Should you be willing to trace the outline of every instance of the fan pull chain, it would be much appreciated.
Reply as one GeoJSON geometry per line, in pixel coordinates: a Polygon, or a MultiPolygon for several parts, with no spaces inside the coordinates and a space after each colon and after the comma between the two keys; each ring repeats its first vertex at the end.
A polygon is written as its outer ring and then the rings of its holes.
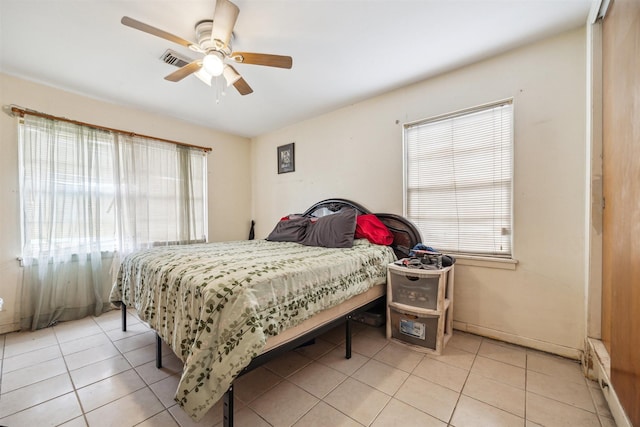
{"type": "Polygon", "coordinates": [[[225,80],[219,77],[214,77],[215,95],[215,101],[217,105],[221,102],[221,97],[223,97],[226,95],[225,88],[225,80]]]}

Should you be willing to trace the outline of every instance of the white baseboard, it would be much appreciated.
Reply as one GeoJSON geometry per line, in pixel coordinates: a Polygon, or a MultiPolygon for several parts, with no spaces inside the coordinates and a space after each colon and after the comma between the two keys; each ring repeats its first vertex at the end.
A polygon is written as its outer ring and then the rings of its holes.
{"type": "Polygon", "coordinates": [[[463,322],[459,322],[454,320],[453,325],[454,329],[479,335],[538,350],[581,361],[583,352],[581,349],[576,349],[547,342],[519,336],[501,331],[488,328],[463,322]]]}
{"type": "Polygon", "coordinates": [[[608,404],[611,413],[616,423],[617,427],[633,427],[623,408],[611,383],[610,378],[610,357],[602,341],[591,338],[586,339],[586,360],[583,365],[586,371],[586,375],[597,382],[608,404]]]}
{"type": "Polygon", "coordinates": [[[0,334],[4,334],[12,332],[15,332],[20,330],[20,324],[17,322],[13,323],[10,323],[2,325],[0,325],[0,334]]]}

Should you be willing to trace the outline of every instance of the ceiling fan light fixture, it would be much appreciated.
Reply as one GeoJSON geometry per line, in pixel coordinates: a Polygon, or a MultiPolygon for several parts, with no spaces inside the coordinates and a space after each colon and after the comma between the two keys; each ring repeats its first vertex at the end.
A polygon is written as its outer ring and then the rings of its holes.
{"type": "Polygon", "coordinates": [[[212,76],[220,76],[223,72],[225,64],[224,64],[222,55],[218,52],[213,52],[206,55],[203,59],[203,68],[206,72],[212,76]]]}
{"type": "Polygon", "coordinates": [[[228,87],[232,85],[240,79],[241,77],[233,68],[227,65],[226,64],[223,71],[223,75],[225,79],[227,86],[228,87]]]}
{"type": "Polygon", "coordinates": [[[212,83],[213,76],[211,75],[202,67],[201,69],[194,73],[196,77],[209,86],[211,86],[211,81],[212,83]]]}

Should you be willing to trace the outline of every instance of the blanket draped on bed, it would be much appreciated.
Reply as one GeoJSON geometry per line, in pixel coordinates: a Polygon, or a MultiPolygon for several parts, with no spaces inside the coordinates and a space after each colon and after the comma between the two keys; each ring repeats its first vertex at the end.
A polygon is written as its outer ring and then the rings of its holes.
{"type": "Polygon", "coordinates": [[[161,247],[138,252],[124,258],[110,297],[111,302],[123,302],[137,310],[141,319],[151,326],[185,364],[175,399],[193,419],[198,420],[221,398],[239,372],[250,363],[251,359],[261,353],[268,338],[300,323],[318,312],[331,307],[386,281],[386,265],[396,259],[389,247],[374,245],[365,240],[356,240],[352,249],[333,249],[305,246],[293,243],[252,240],[183,246],[161,247]]]}

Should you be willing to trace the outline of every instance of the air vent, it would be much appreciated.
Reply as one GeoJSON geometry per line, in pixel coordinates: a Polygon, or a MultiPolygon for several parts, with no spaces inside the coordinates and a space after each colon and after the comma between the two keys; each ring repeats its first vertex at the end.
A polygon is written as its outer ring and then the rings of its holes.
{"type": "Polygon", "coordinates": [[[176,52],[170,49],[167,49],[160,58],[162,61],[168,64],[173,65],[180,68],[188,64],[194,60],[187,57],[183,56],[176,52]]]}

